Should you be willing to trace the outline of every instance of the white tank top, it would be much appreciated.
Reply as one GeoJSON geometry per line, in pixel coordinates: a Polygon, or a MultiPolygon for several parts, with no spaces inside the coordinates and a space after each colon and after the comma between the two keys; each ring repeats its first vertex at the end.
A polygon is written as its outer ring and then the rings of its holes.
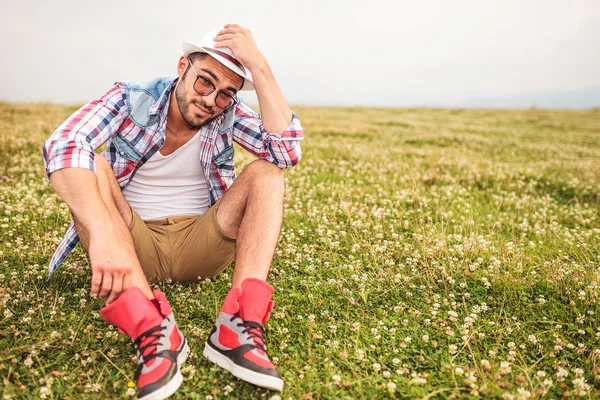
{"type": "Polygon", "coordinates": [[[124,196],[131,206],[140,216],[144,220],[162,219],[167,217],[188,215],[197,216],[202,215],[210,206],[209,193],[206,180],[201,168],[200,157],[200,136],[198,131],[194,137],[170,155],[164,156],[158,151],[145,163],[138,170],[129,184],[123,191],[124,196]]]}

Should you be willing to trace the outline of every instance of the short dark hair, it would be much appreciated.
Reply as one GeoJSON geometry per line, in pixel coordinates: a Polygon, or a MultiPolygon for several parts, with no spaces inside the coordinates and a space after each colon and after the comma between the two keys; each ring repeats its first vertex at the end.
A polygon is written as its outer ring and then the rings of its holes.
{"type": "Polygon", "coordinates": [[[189,54],[188,57],[192,63],[196,61],[204,58],[210,55],[206,54],[208,53],[200,52],[196,52],[189,54]]]}

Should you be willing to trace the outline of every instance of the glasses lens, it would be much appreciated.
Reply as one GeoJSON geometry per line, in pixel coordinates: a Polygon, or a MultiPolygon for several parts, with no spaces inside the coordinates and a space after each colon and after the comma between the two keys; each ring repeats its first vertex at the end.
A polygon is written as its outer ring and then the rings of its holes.
{"type": "Polygon", "coordinates": [[[226,109],[230,107],[234,104],[234,99],[231,97],[221,92],[219,92],[216,98],[215,102],[218,107],[222,109],[226,109]]]}
{"type": "Polygon", "coordinates": [[[194,84],[194,88],[197,93],[201,95],[207,95],[209,94],[215,89],[211,82],[209,81],[205,78],[201,76],[198,76],[194,84]]]}

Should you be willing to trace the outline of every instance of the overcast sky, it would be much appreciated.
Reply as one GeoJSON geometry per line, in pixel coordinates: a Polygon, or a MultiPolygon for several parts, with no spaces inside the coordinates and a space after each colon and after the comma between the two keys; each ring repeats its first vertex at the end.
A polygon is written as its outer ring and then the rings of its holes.
{"type": "MultiPolygon", "coordinates": [[[[166,1],[146,0],[62,1],[0,0],[0,20],[1,48],[0,99],[19,102],[40,101],[80,103],[101,95],[117,80],[143,80],[166,75],[175,75],[182,40],[198,41],[205,32],[229,22],[241,24],[251,29],[259,47],[266,56],[288,101],[293,104],[338,105],[381,105],[385,106],[483,104],[491,99],[507,106],[517,97],[531,103],[537,98],[558,97],[576,106],[600,105],[600,1],[509,0],[495,1],[478,0],[432,1],[325,0],[267,1],[166,1]]],[[[256,104],[255,97],[245,95],[245,100],[256,104]]]]}

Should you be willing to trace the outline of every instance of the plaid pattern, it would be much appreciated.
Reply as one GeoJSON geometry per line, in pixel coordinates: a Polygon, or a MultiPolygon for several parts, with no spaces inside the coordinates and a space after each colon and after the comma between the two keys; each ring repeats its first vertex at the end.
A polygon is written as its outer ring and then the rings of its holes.
{"type": "MultiPolygon", "coordinates": [[[[166,134],[166,120],[170,95],[177,81],[173,80],[153,104],[146,106],[141,115],[148,119],[140,122],[139,111],[132,113],[130,92],[126,83],[118,83],[99,99],[89,102],[67,119],[47,140],[42,149],[47,179],[52,172],[64,168],[84,168],[95,171],[94,157],[96,150],[106,143],[106,148],[102,154],[112,166],[117,181],[122,189],[126,187],[138,169],[164,145],[166,134]]],[[[277,134],[266,131],[258,114],[241,100],[238,105],[200,129],[201,143],[200,162],[209,186],[211,205],[224,195],[235,179],[233,141],[259,158],[269,161],[281,168],[292,167],[299,162],[301,155],[300,141],[303,137],[303,131],[298,117],[294,114],[291,122],[283,133],[277,134]]],[[[53,273],[78,244],[79,238],[72,222],[49,263],[49,274],[53,273]]]]}

